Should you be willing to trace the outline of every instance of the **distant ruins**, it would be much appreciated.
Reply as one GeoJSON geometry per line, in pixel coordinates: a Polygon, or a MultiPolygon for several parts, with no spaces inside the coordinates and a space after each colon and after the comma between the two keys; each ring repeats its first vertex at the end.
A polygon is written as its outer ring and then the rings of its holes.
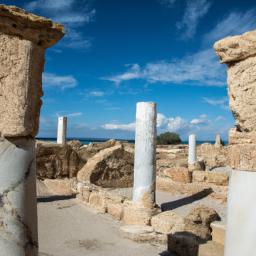
{"type": "Polygon", "coordinates": [[[34,138],[38,131],[42,92],[42,74],[44,67],[44,61],[45,49],[55,44],[64,34],[64,29],[62,25],[54,23],[50,20],[30,14],[19,8],[0,5],[0,119],[0,207],[0,241],[1,255],[15,256],[21,255],[36,256],[38,252],[37,223],[37,205],[36,192],[35,153],[34,155],[35,142],[34,138]]]}

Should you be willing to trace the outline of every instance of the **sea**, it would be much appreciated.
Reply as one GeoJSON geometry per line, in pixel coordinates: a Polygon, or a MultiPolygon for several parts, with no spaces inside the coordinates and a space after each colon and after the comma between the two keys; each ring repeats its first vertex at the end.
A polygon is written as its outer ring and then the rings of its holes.
{"type": "MultiPolygon", "coordinates": [[[[101,142],[105,142],[109,140],[111,138],[68,138],[67,140],[69,141],[74,140],[78,140],[84,145],[88,145],[88,144],[97,142],[97,143],[101,142]]],[[[42,138],[38,137],[37,140],[40,140],[50,142],[56,142],[57,139],[55,138],[42,138]]],[[[201,140],[197,141],[197,144],[209,143],[214,144],[215,142],[216,141],[206,140],[201,140]]],[[[127,139],[115,139],[118,140],[131,143],[135,143],[135,140],[127,139]]],[[[182,144],[188,144],[188,141],[183,141],[182,144]]],[[[226,140],[225,142],[224,140],[224,144],[227,144],[226,140]]]]}

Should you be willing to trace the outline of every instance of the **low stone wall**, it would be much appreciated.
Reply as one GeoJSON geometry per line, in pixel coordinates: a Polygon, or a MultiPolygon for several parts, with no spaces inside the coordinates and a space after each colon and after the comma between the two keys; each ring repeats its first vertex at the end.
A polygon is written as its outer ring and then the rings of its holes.
{"type": "Polygon", "coordinates": [[[161,212],[160,208],[145,208],[140,204],[134,203],[120,191],[116,190],[99,187],[88,183],[77,183],[77,197],[81,203],[94,209],[101,213],[109,213],[115,220],[119,221],[126,226],[121,226],[121,233],[128,238],[140,242],[150,242],[167,243],[170,251],[175,251],[180,255],[195,256],[196,248],[198,248],[200,244],[212,238],[210,225],[212,221],[221,220],[215,210],[204,206],[199,206],[191,210],[190,213],[183,217],[172,211],[161,212]],[[192,242],[188,243],[186,240],[192,238],[192,242]],[[179,237],[181,233],[183,237],[179,237]]]}

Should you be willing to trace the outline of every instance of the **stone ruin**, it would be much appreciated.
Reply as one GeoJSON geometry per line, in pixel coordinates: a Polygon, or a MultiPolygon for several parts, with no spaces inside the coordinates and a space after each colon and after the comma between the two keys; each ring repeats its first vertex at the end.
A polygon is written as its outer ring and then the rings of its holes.
{"type": "Polygon", "coordinates": [[[29,13],[16,7],[10,6],[0,5],[0,119],[0,202],[0,246],[2,255],[37,255],[38,251],[37,224],[37,210],[36,189],[35,166],[35,142],[34,138],[38,131],[40,108],[42,104],[40,97],[43,95],[42,86],[42,74],[44,67],[45,58],[44,57],[46,48],[50,47],[63,37],[64,33],[64,29],[62,25],[54,23],[50,20],[29,13]]]}
{"type": "Polygon", "coordinates": [[[237,36],[227,37],[215,43],[214,48],[222,63],[226,63],[228,68],[227,73],[228,77],[227,79],[230,108],[235,119],[236,124],[236,128],[230,130],[229,137],[229,158],[231,167],[243,170],[256,170],[256,86],[256,30],[237,36]]]}

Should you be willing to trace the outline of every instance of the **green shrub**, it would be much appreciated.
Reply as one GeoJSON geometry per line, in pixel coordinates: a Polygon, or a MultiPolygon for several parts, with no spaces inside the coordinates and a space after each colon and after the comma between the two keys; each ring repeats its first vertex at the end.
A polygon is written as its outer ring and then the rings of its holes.
{"type": "Polygon", "coordinates": [[[177,133],[171,132],[167,132],[163,133],[158,136],[157,137],[157,144],[162,145],[181,144],[180,143],[182,142],[179,135],[177,133]]]}

